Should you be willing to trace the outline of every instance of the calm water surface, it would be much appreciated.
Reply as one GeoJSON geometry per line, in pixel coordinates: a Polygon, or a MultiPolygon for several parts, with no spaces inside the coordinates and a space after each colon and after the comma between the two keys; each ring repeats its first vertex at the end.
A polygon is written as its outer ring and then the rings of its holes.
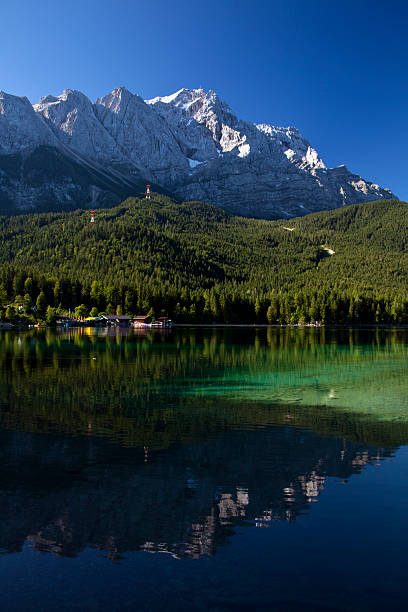
{"type": "Polygon", "coordinates": [[[0,332],[0,573],[2,610],[295,610],[405,610],[408,494],[408,330],[396,329],[337,330],[323,329],[190,329],[174,329],[170,333],[103,330],[0,332]]]}

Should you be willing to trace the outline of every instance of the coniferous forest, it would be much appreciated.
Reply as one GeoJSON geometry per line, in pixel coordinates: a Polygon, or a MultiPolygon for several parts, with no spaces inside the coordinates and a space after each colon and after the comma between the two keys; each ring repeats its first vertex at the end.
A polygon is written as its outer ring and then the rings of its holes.
{"type": "Polygon", "coordinates": [[[289,220],[268,221],[238,217],[213,206],[194,202],[178,204],[165,196],[153,194],[151,200],[130,198],[116,208],[96,210],[95,223],[90,223],[89,211],[80,210],[68,213],[30,214],[0,218],[0,316],[1,320],[33,322],[46,319],[50,324],[59,313],[71,312],[80,317],[102,313],[168,315],[178,323],[256,323],[289,324],[317,322],[342,324],[363,323],[408,323],[408,204],[390,200],[352,206],[289,220]]]}

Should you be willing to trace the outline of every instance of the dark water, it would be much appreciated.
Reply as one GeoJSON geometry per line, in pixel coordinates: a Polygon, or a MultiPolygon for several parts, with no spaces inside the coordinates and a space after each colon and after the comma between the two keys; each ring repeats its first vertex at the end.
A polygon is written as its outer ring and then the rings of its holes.
{"type": "Polygon", "coordinates": [[[407,330],[243,329],[176,329],[167,334],[127,331],[1,332],[0,343],[0,550],[1,610],[237,610],[405,610],[408,491],[408,334],[407,330]]]}

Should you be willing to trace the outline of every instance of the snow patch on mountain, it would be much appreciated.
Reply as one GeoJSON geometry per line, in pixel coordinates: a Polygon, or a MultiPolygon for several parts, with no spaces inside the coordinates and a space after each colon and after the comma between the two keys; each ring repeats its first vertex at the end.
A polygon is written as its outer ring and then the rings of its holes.
{"type": "Polygon", "coordinates": [[[206,160],[202,161],[199,161],[188,158],[188,160],[190,168],[194,168],[198,166],[203,163],[206,163],[206,160]]]}

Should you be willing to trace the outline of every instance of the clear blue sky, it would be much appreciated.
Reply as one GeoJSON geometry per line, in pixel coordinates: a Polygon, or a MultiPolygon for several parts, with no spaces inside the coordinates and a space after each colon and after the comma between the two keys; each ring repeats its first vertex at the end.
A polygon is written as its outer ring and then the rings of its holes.
{"type": "Polygon", "coordinates": [[[65,88],[80,89],[93,100],[121,84],[145,98],[172,93],[181,87],[214,89],[241,118],[258,122],[296,126],[318,151],[329,167],[345,163],[349,169],[394,191],[400,198],[408,200],[408,103],[408,5],[403,0],[343,0],[339,2],[315,0],[209,0],[202,2],[179,0],[98,0],[21,0],[1,3],[0,89],[18,95],[25,95],[34,103],[42,95],[59,93],[65,88]]]}

